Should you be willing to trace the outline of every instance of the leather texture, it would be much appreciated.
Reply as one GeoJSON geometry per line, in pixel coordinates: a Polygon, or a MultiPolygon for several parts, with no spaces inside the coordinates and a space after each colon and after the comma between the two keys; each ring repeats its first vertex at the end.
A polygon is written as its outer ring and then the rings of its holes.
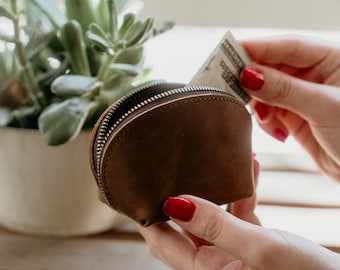
{"type": "MultiPolygon", "coordinates": [[[[145,226],[165,221],[169,218],[162,213],[162,207],[167,197],[183,194],[191,194],[207,199],[220,205],[229,203],[249,196],[254,192],[251,141],[251,121],[249,113],[244,106],[231,96],[209,93],[210,94],[184,96],[153,107],[136,114],[117,130],[106,143],[100,164],[100,172],[101,190],[107,202],[111,207],[145,226]]],[[[92,161],[95,153],[90,152],[92,161]]],[[[91,140],[96,140],[94,134],[91,140]]]]}

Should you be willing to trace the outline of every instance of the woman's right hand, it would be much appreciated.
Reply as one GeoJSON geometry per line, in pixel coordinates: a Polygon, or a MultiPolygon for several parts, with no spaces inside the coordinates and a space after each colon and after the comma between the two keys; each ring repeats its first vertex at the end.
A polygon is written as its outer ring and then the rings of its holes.
{"type": "Polygon", "coordinates": [[[323,44],[296,37],[294,38],[281,38],[266,40],[243,41],[244,46],[255,63],[249,66],[242,71],[240,79],[241,85],[252,97],[250,104],[257,117],[259,123],[266,132],[284,142],[288,135],[292,135],[314,159],[322,171],[340,182],[340,48],[329,44],[323,44]]]}

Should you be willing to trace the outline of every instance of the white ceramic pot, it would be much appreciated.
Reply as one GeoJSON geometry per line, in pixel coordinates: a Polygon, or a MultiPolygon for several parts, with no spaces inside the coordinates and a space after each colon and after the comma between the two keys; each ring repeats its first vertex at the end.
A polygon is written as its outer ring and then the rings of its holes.
{"type": "Polygon", "coordinates": [[[0,225],[14,231],[23,233],[56,236],[67,236],[91,234],[101,232],[112,228],[123,220],[123,217],[99,201],[97,194],[97,187],[91,172],[89,161],[89,132],[83,132],[73,141],[60,146],[48,146],[38,131],[33,130],[10,128],[0,128],[0,225]]]}

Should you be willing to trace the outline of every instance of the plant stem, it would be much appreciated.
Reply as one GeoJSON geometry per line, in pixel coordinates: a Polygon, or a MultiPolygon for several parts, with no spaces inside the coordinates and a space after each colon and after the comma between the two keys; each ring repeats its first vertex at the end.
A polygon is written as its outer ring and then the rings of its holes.
{"type": "Polygon", "coordinates": [[[16,43],[16,40],[14,38],[1,34],[0,35],[0,40],[1,40],[8,43],[16,43]]]}
{"type": "Polygon", "coordinates": [[[113,56],[108,56],[107,58],[101,66],[98,72],[97,77],[98,81],[104,81],[106,73],[106,71],[109,65],[113,62],[116,57],[115,55],[113,56]]]}
{"type": "Polygon", "coordinates": [[[46,102],[43,94],[41,90],[34,77],[34,73],[31,65],[28,60],[24,46],[20,38],[19,15],[17,4],[17,0],[11,0],[11,7],[12,11],[17,17],[13,22],[14,29],[15,51],[19,62],[22,68],[22,72],[24,77],[24,80],[27,84],[25,88],[29,97],[37,109],[41,109],[46,106],[46,102]]]}

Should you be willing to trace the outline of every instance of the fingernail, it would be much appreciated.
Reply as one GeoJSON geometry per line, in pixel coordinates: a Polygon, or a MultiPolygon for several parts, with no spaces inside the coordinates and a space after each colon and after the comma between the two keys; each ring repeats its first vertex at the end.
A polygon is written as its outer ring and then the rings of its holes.
{"type": "Polygon", "coordinates": [[[268,115],[268,110],[267,106],[260,102],[256,102],[254,106],[254,108],[260,120],[264,120],[268,115]]]}
{"type": "Polygon", "coordinates": [[[252,154],[252,159],[256,159],[257,154],[254,152],[252,154]]]}
{"type": "Polygon", "coordinates": [[[285,131],[280,128],[277,128],[275,129],[273,134],[276,139],[282,142],[285,142],[288,136],[288,135],[285,131]]]}
{"type": "Polygon", "coordinates": [[[163,213],[168,216],[173,218],[176,219],[186,222],[190,221],[193,217],[196,207],[193,203],[183,198],[179,197],[169,197],[166,201],[163,206],[163,213]]]}
{"type": "Polygon", "coordinates": [[[243,70],[240,76],[240,81],[241,85],[248,89],[256,91],[261,89],[264,83],[264,78],[263,73],[259,70],[252,67],[246,66],[243,70]]]}

